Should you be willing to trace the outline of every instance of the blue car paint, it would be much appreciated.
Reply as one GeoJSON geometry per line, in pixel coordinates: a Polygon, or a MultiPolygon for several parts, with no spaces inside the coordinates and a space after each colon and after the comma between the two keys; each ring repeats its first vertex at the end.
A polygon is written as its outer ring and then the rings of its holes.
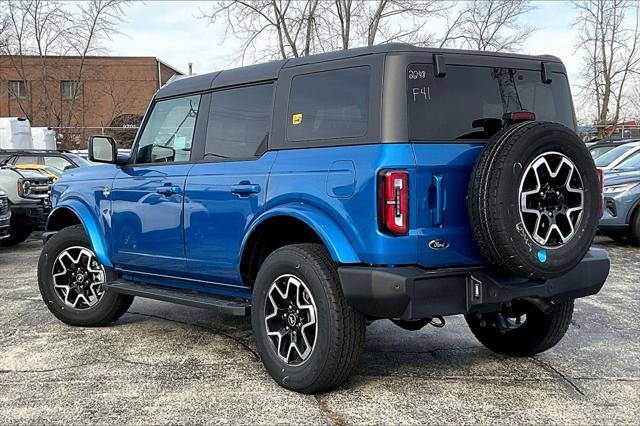
{"type": "Polygon", "coordinates": [[[56,208],[70,208],[81,218],[101,262],[123,274],[125,278],[236,297],[251,298],[250,289],[242,282],[239,265],[246,242],[261,223],[278,216],[289,216],[303,221],[317,233],[336,262],[342,264],[399,265],[420,265],[427,268],[479,264],[481,260],[468,223],[465,196],[472,167],[482,144],[450,143],[425,144],[395,143],[269,151],[257,160],[246,161],[158,164],[117,169],[112,166],[86,168],[81,174],[67,173],[55,184],[53,200],[56,208]],[[377,217],[377,175],[383,169],[403,169],[409,172],[410,210],[410,232],[404,236],[389,236],[379,231],[377,217]],[[179,189],[166,195],[156,192],[175,185],[179,189]],[[102,193],[104,186],[112,187],[107,200],[102,193]],[[434,240],[445,242],[430,248],[428,243],[434,240]]]}
{"type": "Polygon", "coordinates": [[[615,203],[615,217],[609,209],[605,208],[604,213],[599,223],[600,230],[606,231],[607,228],[623,227],[629,224],[633,215],[640,205],[640,170],[621,172],[615,171],[606,172],[604,183],[605,187],[630,183],[638,183],[638,185],[627,191],[615,193],[610,193],[604,192],[605,200],[615,203]]]}
{"type": "Polygon", "coordinates": [[[110,238],[106,237],[111,233],[111,200],[104,196],[104,187],[110,187],[118,170],[114,165],[102,165],[92,167],[76,168],[65,171],[51,189],[51,198],[53,208],[47,220],[46,229],[50,229],[49,225],[54,218],[65,209],[74,213],[82,223],[95,251],[97,257],[104,266],[112,268],[110,238]]]}
{"type": "Polygon", "coordinates": [[[184,245],[183,206],[186,178],[192,166],[191,164],[170,163],[159,166],[123,166],[115,176],[109,197],[112,203],[111,228],[110,239],[112,243],[111,259],[116,268],[128,271],[173,275],[179,276],[187,271],[187,264],[184,245]],[[169,190],[175,188],[174,193],[169,190]]]}

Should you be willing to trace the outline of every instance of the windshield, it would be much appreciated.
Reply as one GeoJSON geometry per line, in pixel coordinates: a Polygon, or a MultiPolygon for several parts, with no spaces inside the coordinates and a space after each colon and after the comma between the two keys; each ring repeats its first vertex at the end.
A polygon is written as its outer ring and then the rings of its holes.
{"type": "Polygon", "coordinates": [[[610,151],[616,147],[614,146],[603,146],[599,147],[595,147],[590,150],[590,153],[593,159],[596,159],[602,155],[610,151]]]}
{"type": "Polygon", "coordinates": [[[434,77],[433,64],[412,64],[408,66],[407,84],[408,90],[407,97],[409,129],[409,139],[415,140],[486,139],[501,127],[504,112],[534,111],[537,120],[556,122],[575,130],[575,125],[571,97],[566,76],[560,73],[552,72],[552,83],[542,84],[540,71],[487,67],[457,66],[447,65],[445,77],[434,77]]]}
{"type": "Polygon", "coordinates": [[[78,155],[72,154],[67,154],[77,165],[78,167],[82,167],[93,166],[97,164],[92,163],[84,158],[78,155]]]}
{"type": "Polygon", "coordinates": [[[630,157],[626,159],[617,166],[616,165],[615,170],[629,171],[632,170],[640,170],[640,151],[638,151],[630,156],[630,157]]]}
{"type": "Polygon", "coordinates": [[[635,147],[631,145],[623,145],[615,148],[596,158],[595,163],[596,167],[608,167],[611,163],[630,150],[635,147]]]}

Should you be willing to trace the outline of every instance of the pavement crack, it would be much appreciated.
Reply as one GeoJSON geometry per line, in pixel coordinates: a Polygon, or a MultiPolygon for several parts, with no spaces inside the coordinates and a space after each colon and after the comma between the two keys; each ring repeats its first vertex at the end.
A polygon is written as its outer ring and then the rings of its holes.
{"type": "Polygon", "coordinates": [[[129,311],[128,314],[143,316],[162,320],[166,321],[196,327],[220,335],[229,339],[241,346],[252,354],[256,362],[259,362],[261,358],[257,352],[246,343],[232,335],[221,330],[204,326],[202,325],[177,320],[156,315],[129,311]]]}
{"type": "Polygon", "coordinates": [[[545,369],[558,376],[574,390],[580,395],[585,396],[585,394],[569,377],[565,375],[549,363],[535,357],[534,355],[529,358],[540,365],[545,369]]]}
{"type": "Polygon", "coordinates": [[[333,410],[329,407],[325,398],[321,395],[314,395],[314,399],[315,399],[321,412],[325,417],[328,421],[337,426],[345,426],[348,424],[346,418],[343,414],[333,410]]]}

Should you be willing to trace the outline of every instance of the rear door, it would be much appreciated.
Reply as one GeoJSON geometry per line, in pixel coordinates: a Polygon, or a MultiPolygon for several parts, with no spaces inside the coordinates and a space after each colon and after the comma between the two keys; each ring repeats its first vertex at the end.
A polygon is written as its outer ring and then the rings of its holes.
{"type": "Polygon", "coordinates": [[[200,101],[200,94],[156,102],[138,140],[132,164],[122,167],[115,177],[111,190],[112,210],[111,222],[112,260],[117,269],[135,272],[168,275],[183,275],[186,269],[183,227],[183,211],[185,180],[191,167],[190,156],[200,101]]]}
{"type": "Polygon", "coordinates": [[[274,83],[268,83],[218,90],[202,99],[210,105],[205,144],[202,160],[193,167],[186,182],[185,203],[185,231],[187,262],[190,277],[212,283],[242,285],[238,267],[242,241],[253,218],[263,210],[267,191],[269,172],[276,156],[276,152],[266,152],[272,118],[274,83]]]}
{"type": "MultiPolygon", "coordinates": [[[[502,125],[503,113],[520,111],[533,111],[539,120],[558,122],[570,128],[576,128],[566,75],[554,72],[551,83],[542,83],[540,69],[521,69],[496,66],[468,66],[447,64],[445,71],[437,78],[432,63],[410,63],[406,74],[408,128],[416,162],[417,225],[419,229],[418,262],[425,266],[465,265],[482,262],[469,225],[466,200],[471,172],[477,158],[485,143],[502,125]]],[[[532,60],[531,67],[539,67],[540,63],[532,60]]]]}

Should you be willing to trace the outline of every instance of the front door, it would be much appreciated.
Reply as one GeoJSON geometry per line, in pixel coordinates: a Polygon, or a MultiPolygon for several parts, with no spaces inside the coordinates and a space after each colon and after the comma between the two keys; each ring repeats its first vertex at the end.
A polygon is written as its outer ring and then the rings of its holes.
{"type": "Polygon", "coordinates": [[[112,203],[111,229],[112,235],[112,260],[117,270],[168,275],[183,275],[186,269],[183,228],[184,220],[183,209],[186,176],[191,168],[190,159],[200,95],[158,101],[155,103],[133,153],[132,163],[122,168],[116,176],[110,192],[112,203]]]}
{"type": "Polygon", "coordinates": [[[187,178],[185,196],[185,232],[188,273],[191,278],[212,283],[235,285],[242,285],[239,271],[240,251],[243,238],[254,217],[264,209],[269,173],[276,156],[276,152],[265,152],[270,131],[274,84],[263,84],[217,91],[211,94],[209,115],[203,161],[194,165],[187,178]]]}

